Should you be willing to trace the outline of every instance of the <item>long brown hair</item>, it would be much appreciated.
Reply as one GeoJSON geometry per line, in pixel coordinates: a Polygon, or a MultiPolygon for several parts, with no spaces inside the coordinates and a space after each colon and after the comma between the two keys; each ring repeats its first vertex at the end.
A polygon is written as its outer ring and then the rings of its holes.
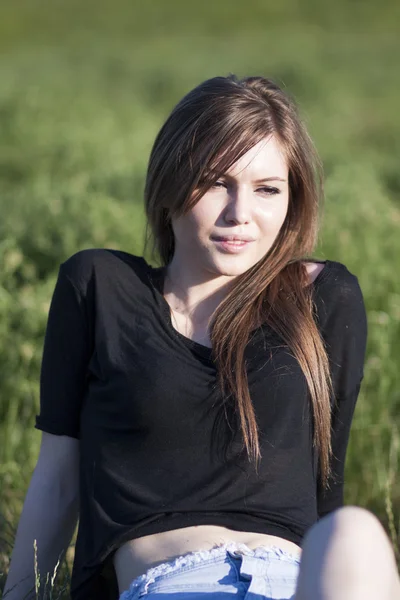
{"type": "Polygon", "coordinates": [[[256,418],[249,391],[244,354],[251,332],[260,324],[267,323],[280,335],[297,360],[307,381],[312,405],[314,432],[313,442],[319,453],[319,467],[322,484],[326,486],[330,475],[331,441],[331,407],[332,387],[328,357],[316,323],[312,294],[304,261],[313,251],[317,238],[320,207],[322,199],[322,169],[317,153],[293,102],[273,81],[260,77],[247,77],[240,79],[231,75],[207,80],[188,93],[175,107],[156,137],[150,157],[145,188],[145,208],[147,217],[146,244],[153,237],[152,253],[159,254],[163,267],[170,262],[174,253],[174,240],[171,218],[186,214],[212,185],[240,158],[261,140],[273,134],[283,150],[289,167],[289,203],[286,218],[271,248],[263,258],[244,273],[236,277],[234,287],[214,312],[210,324],[210,337],[219,375],[219,384],[224,398],[235,397],[244,444],[250,459],[257,463],[261,455],[256,418]]]}

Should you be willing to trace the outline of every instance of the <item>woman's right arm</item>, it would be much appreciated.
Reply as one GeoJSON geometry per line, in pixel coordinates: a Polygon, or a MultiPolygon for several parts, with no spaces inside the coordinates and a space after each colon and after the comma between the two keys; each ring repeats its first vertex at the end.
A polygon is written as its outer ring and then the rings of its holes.
{"type": "Polygon", "coordinates": [[[42,581],[41,588],[42,592],[47,572],[50,580],[60,555],[65,555],[76,527],[79,511],[79,440],[65,435],[54,435],[43,431],[39,457],[29,485],[19,523],[11,558],[11,562],[3,594],[6,600],[18,600],[35,598],[34,539],[37,544],[37,559],[38,571],[42,581]]]}
{"type": "Polygon", "coordinates": [[[38,460],[28,489],[18,527],[5,590],[6,600],[22,600],[24,596],[34,585],[34,540],[37,540],[38,569],[41,576],[52,575],[60,554],[65,553],[69,545],[77,523],[79,507],[79,484],[80,422],[81,405],[87,388],[88,365],[93,351],[94,304],[93,297],[93,283],[94,261],[98,251],[87,250],[76,253],[60,266],[56,284],[50,306],[45,336],[40,379],[40,413],[36,418],[36,428],[42,431],[42,440],[38,460]]]}

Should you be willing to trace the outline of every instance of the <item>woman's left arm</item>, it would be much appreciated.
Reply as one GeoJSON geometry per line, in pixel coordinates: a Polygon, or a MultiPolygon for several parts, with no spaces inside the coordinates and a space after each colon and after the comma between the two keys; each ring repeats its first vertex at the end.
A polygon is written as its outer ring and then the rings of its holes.
{"type": "Polygon", "coordinates": [[[323,490],[319,480],[317,490],[317,510],[320,518],[343,505],[344,472],[345,460],[354,412],[364,374],[364,366],[367,336],[367,323],[365,307],[362,293],[357,278],[342,265],[331,282],[326,287],[322,304],[322,331],[330,362],[334,395],[332,407],[332,457],[331,461],[332,475],[329,479],[329,489],[323,490]]]}

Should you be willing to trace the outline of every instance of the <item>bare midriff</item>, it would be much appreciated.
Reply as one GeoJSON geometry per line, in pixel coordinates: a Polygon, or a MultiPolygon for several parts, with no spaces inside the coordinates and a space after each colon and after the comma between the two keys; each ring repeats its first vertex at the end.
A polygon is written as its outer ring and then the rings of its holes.
{"type": "Polygon", "coordinates": [[[211,525],[199,525],[150,535],[128,541],[118,548],[114,556],[114,565],[118,581],[119,593],[129,589],[130,584],[135,578],[144,573],[150,568],[165,562],[169,562],[180,556],[202,550],[208,550],[231,542],[245,544],[248,548],[253,549],[261,546],[266,547],[275,546],[299,558],[301,554],[301,548],[296,544],[280,537],[264,534],[236,531],[224,527],[211,525]]]}

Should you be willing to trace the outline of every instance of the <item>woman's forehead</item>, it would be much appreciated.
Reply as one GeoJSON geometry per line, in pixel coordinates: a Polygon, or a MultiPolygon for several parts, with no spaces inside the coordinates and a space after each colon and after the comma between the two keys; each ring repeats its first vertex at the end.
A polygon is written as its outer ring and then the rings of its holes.
{"type": "Polygon", "coordinates": [[[274,136],[271,136],[262,140],[256,144],[236,161],[225,173],[226,175],[236,179],[247,179],[256,180],[274,177],[286,179],[288,174],[288,164],[284,153],[280,145],[274,136]]]}

